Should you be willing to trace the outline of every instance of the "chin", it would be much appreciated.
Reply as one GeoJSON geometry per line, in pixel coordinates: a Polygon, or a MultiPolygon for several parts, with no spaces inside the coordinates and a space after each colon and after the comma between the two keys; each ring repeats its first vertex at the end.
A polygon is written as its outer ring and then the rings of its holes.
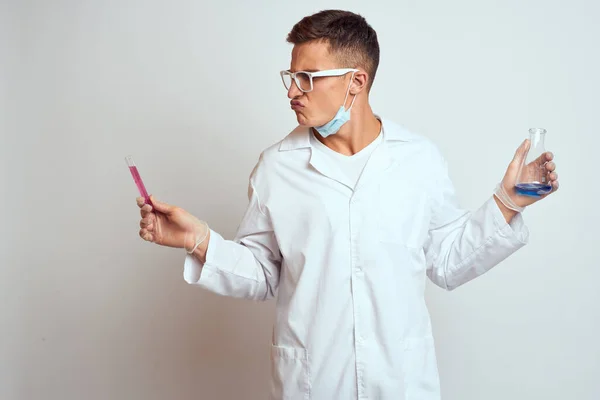
{"type": "Polygon", "coordinates": [[[316,118],[309,118],[307,117],[302,113],[296,111],[296,115],[297,121],[299,125],[305,128],[313,128],[324,124],[328,121],[321,122],[317,120],[314,119],[316,118]]]}
{"type": "Polygon", "coordinates": [[[312,127],[315,125],[311,123],[310,119],[305,117],[303,114],[296,112],[296,116],[298,124],[303,127],[312,127]]]}

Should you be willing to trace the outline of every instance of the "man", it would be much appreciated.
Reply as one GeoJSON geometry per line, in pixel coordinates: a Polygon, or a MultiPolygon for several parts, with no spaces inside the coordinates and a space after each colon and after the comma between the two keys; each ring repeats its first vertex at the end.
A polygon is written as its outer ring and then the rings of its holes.
{"type": "MultiPolygon", "coordinates": [[[[529,145],[527,140],[519,147],[496,193],[473,213],[459,209],[443,157],[430,141],[372,112],[368,98],[379,61],[379,48],[376,33],[361,16],[349,12],[327,10],[305,18],[295,25],[287,38],[293,45],[290,70],[280,73],[300,125],[280,142],[263,151],[249,181],[249,204],[234,241],[226,240],[203,222],[185,211],[152,198],[153,207],[138,199],[142,214],[140,237],[159,244],[187,249],[183,275],[187,282],[223,295],[266,301],[277,294],[276,319],[273,331],[271,397],[275,399],[440,399],[440,393],[432,330],[424,298],[425,277],[448,291],[482,274],[526,244],[529,236],[519,211],[541,198],[519,196],[513,191],[518,171],[529,145]]],[[[544,167],[554,190],[559,189],[551,153],[547,153],[526,168],[544,167]]]]}

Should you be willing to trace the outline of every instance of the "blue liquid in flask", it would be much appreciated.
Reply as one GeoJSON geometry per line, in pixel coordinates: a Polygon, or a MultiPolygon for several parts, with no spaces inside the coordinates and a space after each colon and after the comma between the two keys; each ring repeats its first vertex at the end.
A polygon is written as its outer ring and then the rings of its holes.
{"type": "Polygon", "coordinates": [[[541,197],[541,195],[551,192],[552,188],[551,184],[535,183],[523,183],[515,185],[515,189],[517,194],[525,196],[536,197],[541,197]]]}

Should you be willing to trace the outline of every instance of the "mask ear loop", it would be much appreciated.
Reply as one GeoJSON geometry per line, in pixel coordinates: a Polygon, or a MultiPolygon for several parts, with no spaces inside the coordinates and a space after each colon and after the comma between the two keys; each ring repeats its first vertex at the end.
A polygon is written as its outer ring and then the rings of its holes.
{"type": "MultiPolygon", "coordinates": [[[[344,101],[343,106],[345,109],[345,106],[349,93],[352,83],[355,73],[356,72],[352,72],[352,76],[348,87],[346,95],[344,101]]],[[[354,97],[349,108],[346,110],[344,111],[347,111],[351,109],[353,105],[356,98],[356,95],[354,95],[354,97]]]]}

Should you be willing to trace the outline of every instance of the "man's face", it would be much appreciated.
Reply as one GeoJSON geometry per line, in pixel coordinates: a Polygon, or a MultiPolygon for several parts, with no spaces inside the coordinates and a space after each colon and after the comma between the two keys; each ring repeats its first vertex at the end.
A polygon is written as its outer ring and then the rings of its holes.
{"type": "MultiPolygon", "coordinates": [[[[296,114],[298,123],[303,126],[311,127],[323,125],[331,120],[335,115],[344,101],[352,73],[343,76],[333,77],[319,77],[313,78],[313,90],[306,93],[302,92],[293,81],[288,92],[288,96],[291,100],[291,105],[296,114]]],[[[313,72],[332,69],[352,67],[345,65],[340,65],[334,55],[328,53],[328,44],[321,42],[309,42],[293,46],[290,72],[302,71],[313,72]]],[[[345,108],[349,105],[353,97],[349,94],[345,108]]]]}

